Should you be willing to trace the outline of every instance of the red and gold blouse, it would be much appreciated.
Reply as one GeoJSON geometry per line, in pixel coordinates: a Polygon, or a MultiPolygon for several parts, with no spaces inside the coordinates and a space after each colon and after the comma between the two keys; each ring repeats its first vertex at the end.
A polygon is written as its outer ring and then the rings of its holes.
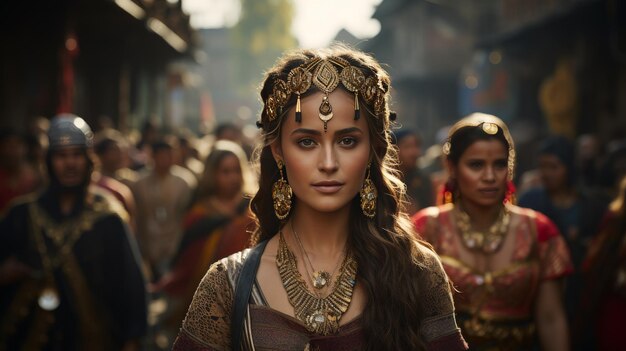
{"type": "Polygon", "coordinates": [[[568,250],[555,225],[544,215],[535,211],[507,204],[510,215],[510,221],[501,249],[488,257],[493,266],[485,270],[479,270],[471,263],[476,261],[471,253],[464,245],[456,223],[456,211],[452,203],[439,207],[431,207],[418,212],[413,218],[416,229],[423,239],[432,244],[435,250],[440,256],[445,270],[457,290],[454,296],[455,304],[463,332],[471,347],[481,344],[488,344],[499,349],[500,341],[507,343],[506,349],[512,349],[530,342],[534,336],[533,314],[532,307],[536,299],[539,286],[543,281],[560,278],[573,271],[568,250]]]}

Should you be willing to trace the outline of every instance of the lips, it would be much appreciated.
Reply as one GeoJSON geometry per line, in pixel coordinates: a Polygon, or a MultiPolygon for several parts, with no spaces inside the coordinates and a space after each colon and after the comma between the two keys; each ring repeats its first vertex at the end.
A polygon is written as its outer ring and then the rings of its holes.
{"type": "Polygon", "coordinates": [[[337,181],[332,180],[328,180],[326,181],[322,181],[314,183],[312,185],[314,189],[322,193],[329,194],[335,193],[337,192],[343,187],[344,183],[337,181]]]}
{"type": "Polygon", "coordinates": [[[482,188],[477,190],[482,194],[489,196],[493,196],[499,194],[500,189],[496,187],[497,188],[482,188]]]}

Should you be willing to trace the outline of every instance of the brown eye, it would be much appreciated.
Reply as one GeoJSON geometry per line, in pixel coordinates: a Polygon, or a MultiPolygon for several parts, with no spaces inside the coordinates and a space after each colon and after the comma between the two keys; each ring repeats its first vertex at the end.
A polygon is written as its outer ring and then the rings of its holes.
{"type": "Polygon", "coordinates": [[[482,167],[482,162],[478,161],[471,161],[473,162],[469,162],[468,166],[473,169],[478,169],[482,167]]]}
{"type": "Polygon", "coordinates": [[[315,145],[315,141],[309,138],[304,138],[302,139],[301,139],[297,142],[300,146],[305,148],[309,148],[315,145]]]}
{"type": "Polygon", "coordinates": [[[345,137],[341,139],[339,143],[344,146],[346,146],[351,147],[356,145],[357,144],[357,140],[355,138],[351,137],[345,137]]]}

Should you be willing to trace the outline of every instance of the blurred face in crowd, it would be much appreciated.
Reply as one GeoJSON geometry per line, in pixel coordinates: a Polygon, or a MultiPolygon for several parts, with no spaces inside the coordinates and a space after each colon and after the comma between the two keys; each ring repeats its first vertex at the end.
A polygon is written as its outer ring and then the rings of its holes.
{"type": "Polygon", "coordinates": [[[578,140],[578,148],[577,152],[578,156],[581,161],[586,161],[593,160],[593,158],[597,156],[599,147],[598,142],[596,138],[590,135],[582,135],[578,140]]]}
{"type": "Polygon", "coordinates": [[[66,147],[62,147],[52,151],[51,158],[52,171],[56,177],[61,186],[67,188],[77,187],[84,183],[85,179],[88,175],[88,161],[83,147],[77,146],[68,146],[66,147]]]}
{"type": "Polygon", "coordinates": [[[462,154],[457,164],[449,163],[452,178],[456,180],[457,187],[460,194],[460,200],[465,206],[484,207],[489,207],[501,204],[505,195],[508,172],[507,161],[508,151],[506,147],[500,140],[494,139],[478,140],[471,144],[462,154]]]}
{"type": "Polygon", "coordinates": [[[174,163],[174,150],[167,148],[159,149],[153,153],[154,171],[158,174],[167,174],[174,163]]]}
{"type": "Polygon", "coordinates": [[[362,186],[365,177],[370,155],[371,144],[367,122],[369,116],[364,116],[354,121],[354,96],[341,89],[336,89],[328,96],[334,115],[327,125],[327,131],[324,131],[324,125],[318,116],[323,93],[317,92],[302,99],[302,123],[295,122],[295,111],[293,107],[285,117],[281,130],[280,141],[272,144],[272,150],[276,159],[284,160],[287,178],[297,199],[297,204],[319,212],[333,212],[345,209],[357,195],[362,186]]]}
{"type": "Polygon", "coordinates": [[[215,187],[218,194],[228,197],[236,195],[242,191],[243,183],[242,169],[238,158],[232,154],[226,154],[219,163],[215,171],[215,187]]]}
{"type": "Polygon", "coordinates": [[[408,135],[398,141],[397,148],[398,146],[398,155],[401,167],[407,169],[416,166],[417,161],[421,154],[421,143],[419,139],[416,135],[408,135]]]}
{"type": "Polygon", "coordinates": [[[100,156],[100,161],[104,170],[112,172],[116,171],[123,167],[123,156],[121,147],[116,143],[112,143],[100,156]]]}
{"type": "Polygon", "coordinates": [[[561,188],[567,186],[568,180],[567,167],[557,156],[550,154],[541,154],[538,161],[541,178],[544,185],[547,190],[556,190],[561,188]]]}

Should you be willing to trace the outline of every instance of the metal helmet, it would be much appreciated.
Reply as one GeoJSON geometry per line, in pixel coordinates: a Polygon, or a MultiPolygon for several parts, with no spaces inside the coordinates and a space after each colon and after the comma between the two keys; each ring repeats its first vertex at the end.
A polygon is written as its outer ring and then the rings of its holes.
{"type": "Polygon", "coordinates": [[[68,113],[55,116],[51,121],[50,127],[48,131],[49,143],[50,149],[67,146],[76,146],[91,147],[93,143],[93,133],[90,127],[82,118],[68,113]]]}

